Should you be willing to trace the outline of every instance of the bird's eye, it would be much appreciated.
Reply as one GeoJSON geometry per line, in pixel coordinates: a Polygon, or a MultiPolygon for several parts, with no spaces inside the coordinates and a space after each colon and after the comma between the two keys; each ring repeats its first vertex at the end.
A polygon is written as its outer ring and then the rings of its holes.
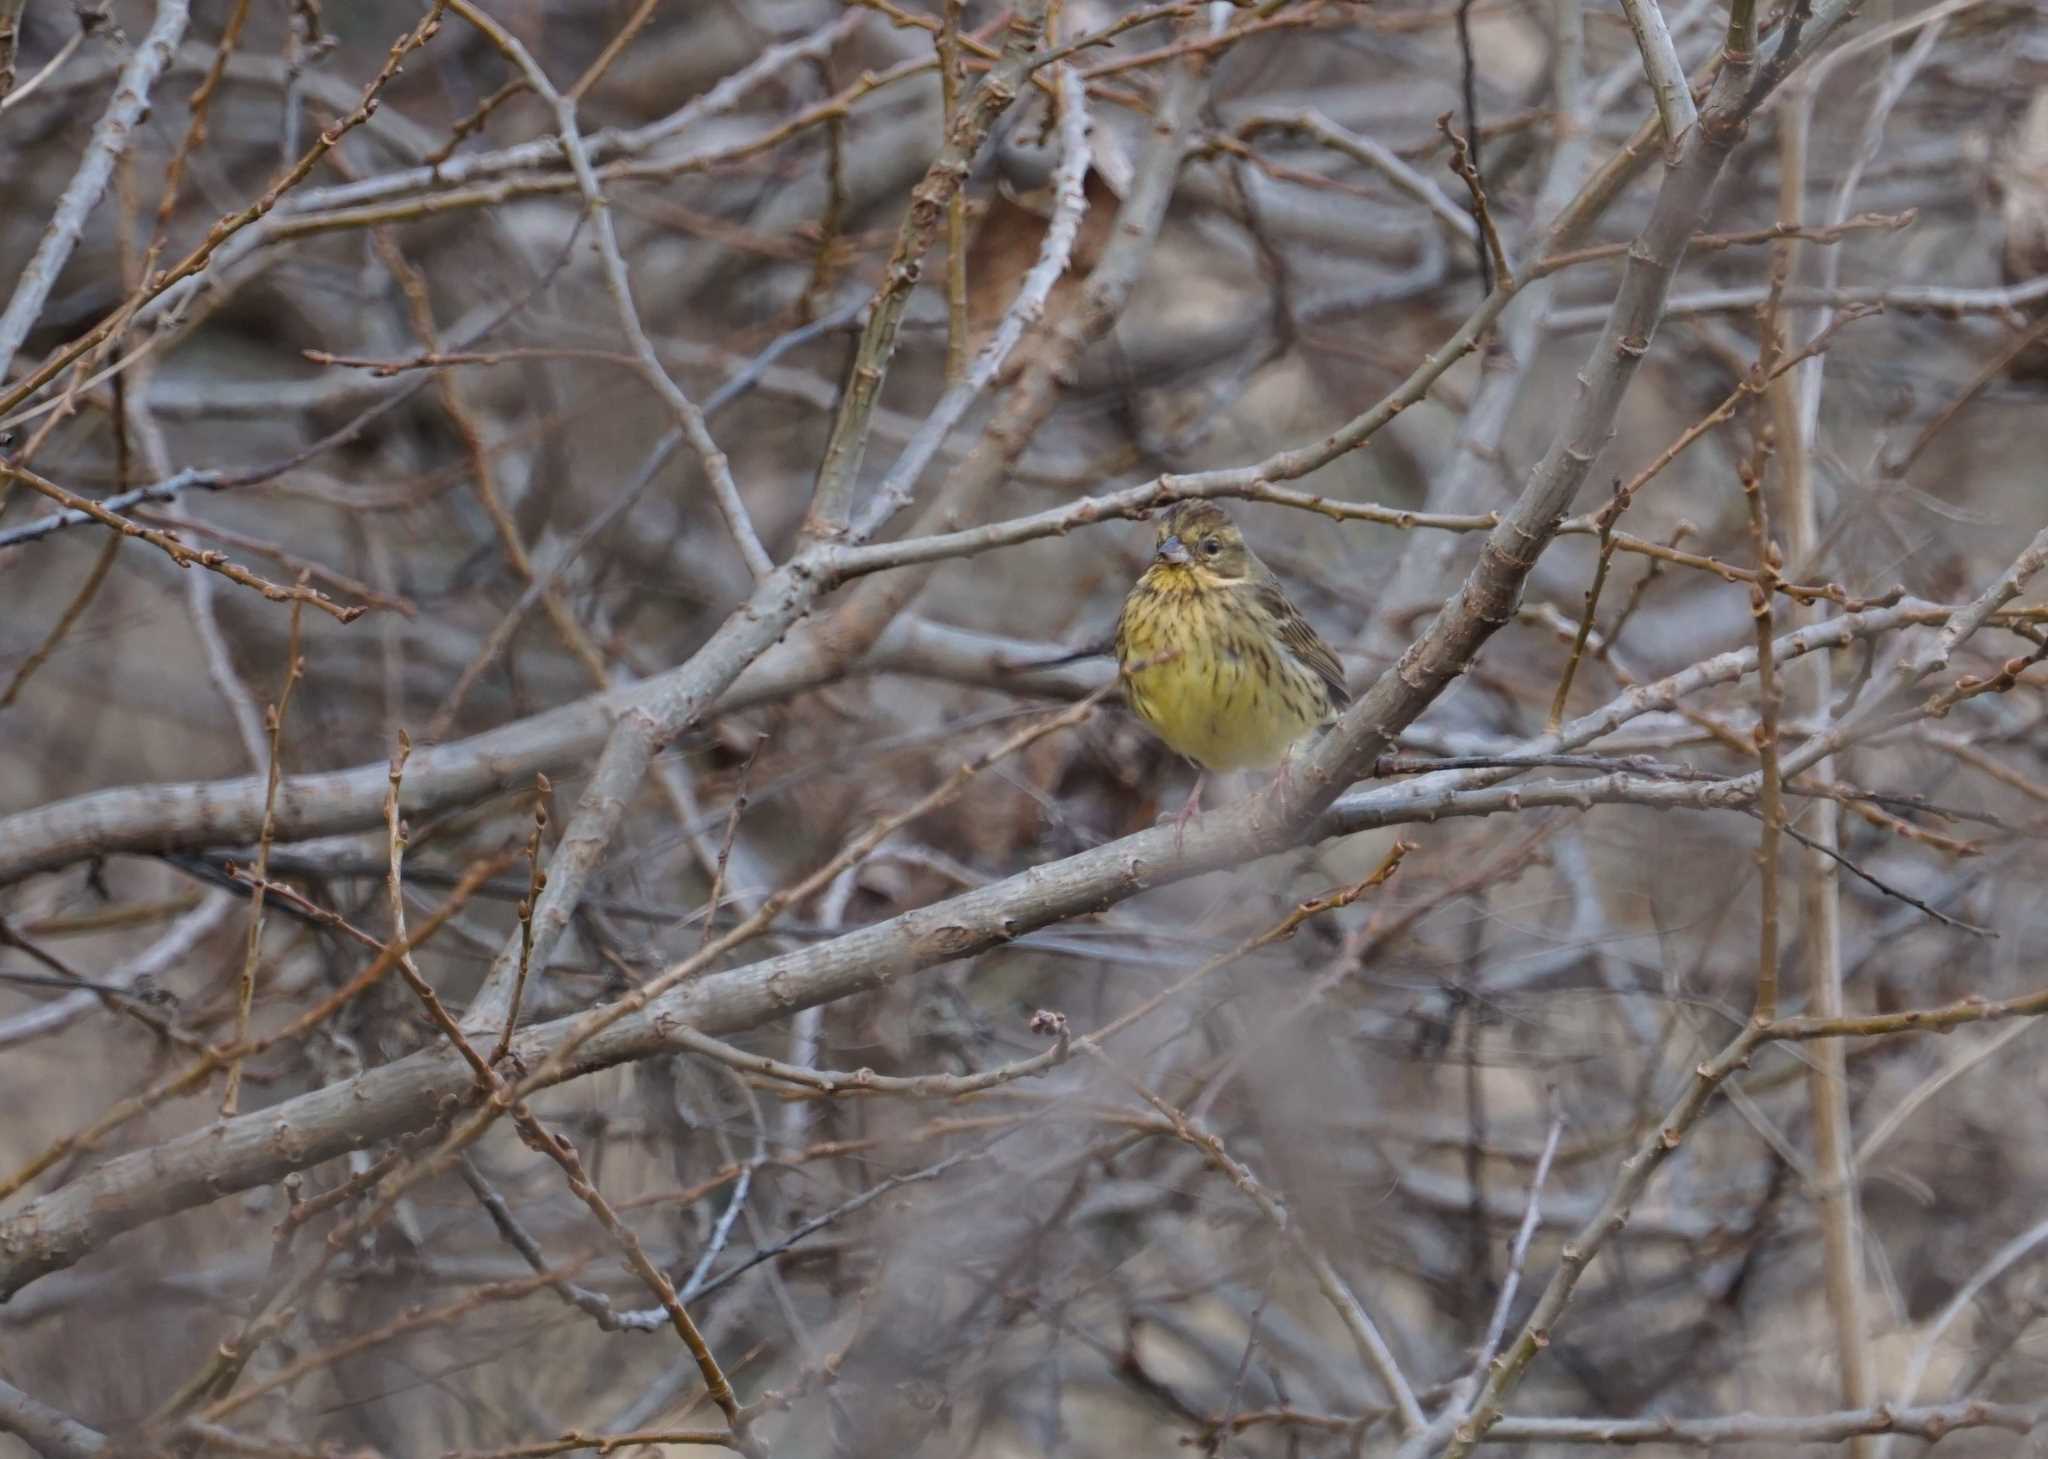
{"type": "Polygon", "coordinates": [[[1211,536],[1202,540],[1201,549],[1205,555],[1213,557],[1221,551],[1221,544],[1218,538],[1211,536]]]}

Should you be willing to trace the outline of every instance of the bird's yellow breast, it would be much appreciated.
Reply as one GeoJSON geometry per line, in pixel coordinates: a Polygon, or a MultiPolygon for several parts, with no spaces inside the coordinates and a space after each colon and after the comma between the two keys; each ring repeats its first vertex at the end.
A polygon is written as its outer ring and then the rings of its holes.
{"type": "Polygon", "coordinates": [[[1231,587],[1201,584],[1189,569],[1155,565],[1140,582],[1126,604],[1116,644],[1128,701],[1172,749],[1210,770],[1224,772],[1277,765],[1290,747],[1327,716],[1321,683],[1278,642],[1251,604],[1231,587]]]}

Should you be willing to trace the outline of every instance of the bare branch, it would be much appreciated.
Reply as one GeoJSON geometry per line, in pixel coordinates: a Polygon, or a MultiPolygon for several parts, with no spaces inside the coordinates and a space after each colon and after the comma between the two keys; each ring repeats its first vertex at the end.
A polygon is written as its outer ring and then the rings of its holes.
{"type": "Polygon", "coordinates": [[[93,1459],[109,1450],[105,1435],[42,1403],[0,1378],[0,1430],[14,1434],[44,1459],[93,1459]]]}
{"type": "Polygon", "coordinates": [[[1699,120],[1691,89],[1657,0],[1623,0],[1623,8],[1633,33],[1649,83],[1668,148],[1674,148],[1699,120]]]}
{"type": "MultiPolygon", "coordinates": [[[[189,21],[189,0],[157,0],[150,30],[132,52],[117,81],[115,91],[35,251],[18,278],[4,311],[0,311],[0,381],[5,379],[20,348],[44,310],[47,301],[80,238],[86,219],[100,200],[137,124],[149,109],[154,88],[179,46],[189,21]]],[[[0,45],[1,96],[11,89],[15,25],[22,7],[18,0],[2,26],[5,43],[0,45]]]]}

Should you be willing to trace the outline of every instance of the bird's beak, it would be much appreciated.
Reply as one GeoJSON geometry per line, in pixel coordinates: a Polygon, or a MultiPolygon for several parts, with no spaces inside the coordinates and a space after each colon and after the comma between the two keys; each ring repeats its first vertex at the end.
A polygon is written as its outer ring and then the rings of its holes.
{"type": "Polygon", "coordinates": [[[1191,554],[1177,535],[1167,537],[1157,545],[1155,556],[1157,560],[1174,565],[1188,565],[1192,560],[1191,554]]]}

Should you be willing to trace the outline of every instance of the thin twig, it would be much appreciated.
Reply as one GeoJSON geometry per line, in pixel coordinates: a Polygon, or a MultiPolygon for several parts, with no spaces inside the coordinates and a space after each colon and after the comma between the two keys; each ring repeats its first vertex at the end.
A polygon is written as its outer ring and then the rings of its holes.
{"type": "MultiPolygon", "coordinates": [[[[947,315],[947,342],[945,377],[948,386],[958,385],[965,377],[969,352],[967,214],[965,190],[960,188],[948,199],[946,225],[947,262],[946,285],[947,315]]],[[[957,118],[964,79],[961,52],[961,31],[964,0],[944,0],[941,25],[933,38],[941,76],[942,126],[949,133],[957,118]]]]}
{"type": "Polygon", "coordinates": [[[1900,674],[1915,681],[1945,668],[1956,649],[1988,622],[1993,614],[2020,593],[2028,580],[2048,562],[2048,528],[2044,528],[1998,577],[1943,627],[1927,650],[1901,665],[1900,674]]]}
{"type": "Polygon", "coordinates": [[[19,104],[33,95],[69,61],[86,39],[87,31],[81,26],[70,34],[59,48],[32,76],[0,97],[0,114],[19,104]]]}
{"type": "Polygon", "coordinates": [[[1774,631],[1771,584],[1776,548],[1770,540],[1760,484],[1754,471],[1745,467],[1743,490],[1751,511],[1752,531],[1760,546],[1759,583],[1752,588],[1751,597],[1759,680],[1758,715],[1755,742],[1763,780],[1759,800],[1763,822],[1758,855],[1761,906],[1758,961],[1754,1000],[1756,1016],[1767,1019],[1776,1017],[1779,980],[1778,838],[1784,824],[1780,791],[1778,720],[1782,694],[1773,659],[1774,631]]]}
{"type": "MultiPolygon", "coordinates": [[[[1475,1364],[1477,1370],[1484,1371],[1490,1364],[1502,1338],[1533,1237],[1539,1223],[1541,1193],[1560,1141],[1564,1122],[1562,1114],[1553,1112],[1546,1137],[1530,1179],[1528,1196],[1523,1216],[1510,1250],[1508,1269],[1475,1364]]],[[[1551,1104],[1556,1103],[1554,1089],[1551,1104]]]]}
{"type": "Polygon", "coordinates": [[[1449,112],[1439,117],[1438,127],[1454,147],[1453,168],[1465,180],[1472,196],[1476,217],[1485,235],[1483,241],[1475,238],[1478,269],[1483,294],[1490,294],[1506,275],[1496,278],[1496,269],[1504,266],[1505,258],[1488,218],[1479,180],[1479,120],[1477,100],[1477,63],[1469,24],[1474,0],[1458,0],[1455,16],[1455,31],[1460,60],[1460,90],[1466,132],[1470,139],[1468,159],[1466,144],[1454,136],[1448,126],[1449,112]]]}
{"type": "MultiPolygon", "coordinates": [[[[264,819],[258,838],[253,872],[258,884],[250,899],[249,926],[236,995],[234,1043],[246,1042],[261,954],[265,896],[270,854],[275,832],[275,804],[282,777],[281,739],[284,720],[294,688],[305,671],[301,650],[301,603],[294,601],[290,615],[285,673],[277,699],[265,708],[267,763],[264,819]]],[[[223,1118],[236,1114],[243,1068],[241,1059],[229,1062],[221,1108],[223,1118]]]]}
{"type": "Polygon", "coordinates": [[[535,906],[548,881],[541,863],[541,848],[549,818],[548,807],[552,786],[545,774],[536,776],[534,828],[524,848],[530,871],[526,893],[517,904],[516,913],[520,928],[520,951],[518,969],[510,994],[504,1024],[488,1060],[493,1066],[503,1059],[517,1025],[525,988],[529,978],[533,947],[532,920],[535,906]]]}
{"type": "Polygon", "coordinates": [[[748,804],[748,785],[754,765],[767,736],[756,737],[739,769],[722,836],[715,858],[712,878],[706,900],[706,914],[700,947],[711,938],[721,900],[727,869],[740,821],[748,804]]]}
{"type": "Polygon", "coordinates": [[[1741,1413],[1706,1418],[1640,1417],[1506,1417],[1487,1437],[1505,1443],[1542,1444],[1676,1444],[1707,1451],[1730,1444],[1759,1443],[1780,1446],[1834,1445],[1861,1435],[1902,1434],[1934,1443],[1958,1430],[1994,1428],[2027,1435],[2042,1423],[2042,1408],[1970,1400],[1945,1405],[1920,1407],[1885,1404],[1870,1408],[1809,1415],[1785,1416],[1741,1413]]]}
{"type": "Polygon", "coordinates": [[[1393,186],[1419,202],[1462,241],[1478,242],[1478,227],[1471,214],[1459,209],[1442,187],[1372,137],[1343,128],[1316,111],[1288,113],[1260,113],[1246,118],[1238,124],[1238,134],[1248,141],[1264,130],[1281,128],[1302,132],[1381,174],[1393,186]]]}
{"type": "Polygon", "coordinates": [[[107,536],[92,567],[56,622],[10,678],[4,691],[0,691],[0,711],[13,703],[32,676],[50,658],[90,605],[103,585],[120,547],[120,535],[107,536]]]}
{"type": "Polygon", "coordinates": [[[162,530],[145,527],[104,507],[99,502],[76,494],[48,480],[21,463],[0,452],[0,480],[18,480],[48,498],[128,537],[144,541],[166,553],[180,568],[201,567],[251,589],[273,602],[310,603],[344,624],[352,622],[368,610],[365,605],[343,606],[302,583],[288,588],[262,578],[228,559],[224,553],[210,550],[196,551],[162,530]]]}
{"type": "MultiPolygon", "coordinates": [[[[1584,595],[1582,611],[1567,662],[1554,694],[1546,722],[1546,733],[1555,734],[1562,722],[1573,680],[1582,658],[1593,626],[1599,600],[1609,573],[1614,551],[1612,519],[1606,508],[1595,518],[1599,525],[1599,549],[1593,578],[1584,595]]],[[[1615,499],[1620,501],[1621,485],[1618,480],[1615,484],[1615,499]]]]}
{"type": "Polygon", "coordinates": [[[1451,127],[1451,114],[1447,112],[1437,117],[1437,127],[1451,145],[1452,152],[1449,165],[1466,185],[1483,242],[1482,256],[1483,274],[1489,294],[1497,287],[1511,292],[1517,287],[1504,247],[1491,213],[1478,169],[1476,147],[1451,127]]]}

